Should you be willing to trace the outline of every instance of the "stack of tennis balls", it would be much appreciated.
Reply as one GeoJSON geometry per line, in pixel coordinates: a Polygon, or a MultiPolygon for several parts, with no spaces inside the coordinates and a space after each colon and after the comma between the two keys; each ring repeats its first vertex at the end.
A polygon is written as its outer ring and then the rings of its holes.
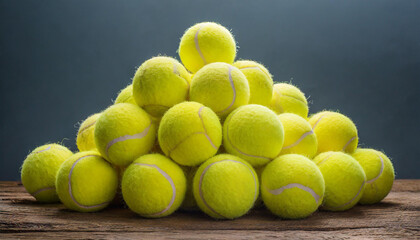
{"type": "Polygon", "coordinates": [[[79,152],[73,153],[60,144],[48,144],[37,148],[27,156],[22,166],[22,181],[27,191],[40,202],[50,203],[60,201],[69,209],[82,212],[90,212],[104,209],[121,194],[128,208],[142,217],[157,218],[168,216],[180,208],[186,211],[200,210],[214,219],[234,219],[242,216],[254,207],[265,205],[273,214],[286,219],[298,219],[308,217],[320,208],[330,211],[345,211],[358,204],[372,204],[380,202],[391,190],[394,178],[394,170],[391,162],[385,154],[377,150],[358,148],[358,131],[352,120],[338,112],[324,111],[308,116],[309,110],[306,97],[297,87],[287,83],[274,83],[270,72],[260,63],[248,60],[236,60],[236,43],[230,31],[217,23],[203,22],[188,28],[181,39],[178,50],[181,62],[172,57],[158,56],[145,61],[135,73],[132,83],[121,90],[114,103],[106,109],[90,116],[81,123],[76,140],[79,152]]]}

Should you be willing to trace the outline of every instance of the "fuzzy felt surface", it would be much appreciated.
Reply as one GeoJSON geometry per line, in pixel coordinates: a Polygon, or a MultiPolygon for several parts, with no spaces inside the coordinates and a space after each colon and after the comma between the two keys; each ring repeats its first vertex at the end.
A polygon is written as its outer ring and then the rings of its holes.
{"type": "Polygon", "coordinates": [[[251,165],[245,161],[235,156],[227,154],[220,154],[208,160],[199,167],[194,177],[193,184],[193,193],[198,205],[203,212],[216,219],[233,219],[244,215],[252,208],[259,194],[259,184],[258,177],[251,165]]]}
{"type": "Polygon", "coordinates": [[[57,192],[61,201],[67,208],[81,212],[91,212],[98,211],[106,207],[114,199],[118,185],[118,175],[117,171],[114,167],[95,151],[87,151],[74,154],[74,155],[66,160],[59,169],[56,180],[57,192]]]}
{"type": "Polygon", "coordinates": [[[82,123],[79,128],[76,140],[77,148],[78,146],[79,151],[85,151],[92,150],[96,149],[96,146],[94,136],[94,131],[97,119],[100,117],[100,113],[97,113],[90,116],[82,122],[82,123]]]}
{"type": "Polygon", "coordinates": [[[222,118],[226,117],[231,112],[238,107],[249,103],[250,91],[248,81],[244,74],[237,68],[226,63],[211,63],[199,70],[193,77],[190,90],[190,100],[193,101],[199,102],[212,109],[216,114],[222,118]]]}
{"type": "Polygon", "coordinates": [[[358,144],[358,134],[357,129],[354,123],[346,116],[342,114],[336,112],[326,111],[322,111],[312,116],[309,121],[317,137],[318,143],[318,153],[330,151],[341,151],[349,153],[353,153],[356,149],[358,144]]]}
{"type": "Polygon", "coordinates": [[[273,81],[271,75],[267,69],[263,65],[253,61],[245,60],[236,61],[233,65],[242,71],[247,78],[250,89],[250,97],[249,104],[258,104],[266,106],[269,106],[272,98],[273,90],[273,81]]]}
{"type": "Polygon", "coordinates": [[[149,152],[152,148],[155,142],[156,136],[156,128],[149,115],[142,109],[134,104],[124,103],[120,103],[111,106],[104,111],[98,119],[96,124],[94,133],[96,146],[101,155],[110,162],[118,166],[127,166],[137,158],[149,152]]]}
{"type": "Polygon", "coordinates": [[[306,98],[304,94],[301,90],[294,86],[290,84],[284,83],[278,83],[273,85],[273,96],[270,104],[270,108],[278,114],[285,113],[293,113],[298,115],[306,119],[308,115],[308,104],[306,98]]]}
{"type": "Polygon", "coordinates": [[[212,22],[202,22],[204,23],[199,23],[187,29],[181,39],[178,51],[181,60],[187,69],[193,73],[195,73],[201,68],[207,64],[215,62],[225,62],[231,64],[233,63],[236,56],[236,44],[234,39],[229,30],[219,24],[212,22]]]}
{"type": "Polygon", "coordinates": [[[288,219],[295,219],[304,218],[316,211],[322,202],[325,190],[325,184],[322,174],[314,162],[304,156],[296,154],[286,154],[275,159],[265,167],[261,177],[261,193],[265,206],[276,215],[288,219]]]}
{"type": "Polygon", "coordinates": [[[186,166],[195,166],[200,164],[216,154],[222,142],[222,127],[219,119],[215,113],[209,108],[199,103],[193,102],[184,102],[172,107],[163,117],[160,124],[158,134],[158,138],[160,146],[163,152],[177,163],[186,166]]]}
{"type": "Polygon", "coordinates": [[[148,154],[139,158],[130,165],[125,171],[122,180],[122,193],[125,201],[130,209],[143,217],[156,218],[167,216],[171,214],[179,208],[182,203],[185,196],[186,188],[186,179],[183,170],[178,165],[168,158],[159,154],[148,154]]]}
{"type": "Polygon", "coordinates": [[[366,176],[361,165],[350,155],[342,152],[331,152],[333,151],[319,154],[313,160],[322,172],[325,182],[325,188],[326,186],[323,208],[332,211],[343,211],[351,208],[358,203],[363,193],[364,187],[365,189],[366,176]]]}
{"type": "Polygon", "coordinates": [[[37,201],[47,203],[60,202],[56,191],[55,183],[56,175],[61,165],[65,160],[74,154],[64,146],[57,144],[46,144],[35,149],[26,157],[21,168],[21,180],[26,190],[35,197],[37,201]]]}
{"type": "Polygon", "coordinates": [[[115,100],[115,104],[122,103],[126,103],[137,104],[133,97],[133,87],[131,83],[130,85],[129,85],[120,91],[116,99],[115,100]]]}
{"type": "Polygon", "coordinates": [[[155,118],[160,118],[168,109],[176,104],[187,100],[191,80],[190,75],[182,64],[179,63],[176,59],[168,57],[154,57],[144,62],[137,70],[133,79],[133,97],[138,105],[155,118]]]}
{"type": "Polygon", "coordinates": [[[266,107],[254,104],[250,104],[241,107],[232,112],[225,121],[223,127],[223,143],[224,147],[228,153],[238,156],[249,162],[252,166],[256,167],[264,165],[279,155],[283,146],[284,138],[284,131],[281,121],[275,113],[266,107]]]}
{"type": "Polygon", "coordinates": [[[391,191],[395,176],[393,165],[390,159],[382,152],[372,149],[358,148],[352,155],[359,163],[363,168],[367,179],[365,188],[362,197],[359,202],[362,204],[372,204],[377,203],[384,199],[388,194],[391,191]]]}

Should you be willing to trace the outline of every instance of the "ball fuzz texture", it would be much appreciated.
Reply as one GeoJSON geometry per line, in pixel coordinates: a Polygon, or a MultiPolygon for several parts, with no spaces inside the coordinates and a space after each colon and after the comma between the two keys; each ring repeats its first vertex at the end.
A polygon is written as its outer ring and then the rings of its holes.
{"type": "Polygon", "coordinates": [[[122,180],[122,191],[123,197],[126,203],[131,210],[144,217],[153,218],[157,218],[167,216],[171,214],[179,208],[184,198],[186,189],[186,179],[182,169],[176,164],[165,156],[158,154],[149,154],[140,157],[131,164],[125,171],[122,180]]]}
{"type": "Polygon", "coordinates": [[[317,147],[318,145],[316,136],[312,130],[311,125],[303,118],[298,115],[290,113],[283,113],[278,116],[283,125],[284,131],[284,144],[282,149],[281,154],[285,154],[294,153],[303,155],[310,158],[313,158],[317,152],[317,147]]]}
{"type": "Polygon", "coordinates": [[[325,190],[325,185],[323,177],[320,171],[314,162],[304,156],[296,154],[286,154],[275,159],[265,167],[261,177],[261,193],[264,203],[272,213],[280,217],[288,219],[295,219],[304,218],[316,211],[322,202],[325,190]]]}
{"type": "Polygon", "coordinates": [[[171,107],[176,104],[187,100],[190,82],[190,75],[184,67],[175,59],[168,57],[154,57],[144,62],[138,69],[133,79],[133,96],[137,104],[154,117],[159,118],[171,107]]]}
{"type": "Polygon", "coordinates": [[[94,134],[97,148],[101,154],[103,156],[110,162],[118,166],[127,166],[137,158],[149,152],[152,148],[155,142],[156,132],[156,128],[149,115],[142,109],[135,105],[127,103],[119,103],[111,106],[103,112],[97,121],[94,134]]]}
{"type": "Polygon", "coordinates": [[[243,73],[237,68],[231,65],[224,63],[212,63],[204,67],[194,75],[190,90],[190,100],[192,101],[199,102],[209,107],[218,115],[223,118],[238,107],[243,105],[248,104],[250,95],[248,81],[243,73]]]}
{"type": "Polygon", "coordinates": [[[222,138],[222,127],[218,117],[211,109],[199,103],[193,102],[185,102],[176,105],[167,111],[163,117],[160,124],[158,134],[159,144],[164,154],[180,164],[186,166],[195,166],[200,164],[216,154],[221,144],[222,138]]]}
{"type": "Polygon", "coordinates": [[[343,211],[351,208],[356,205],[362,196],[365,186],[366,176],[360,164],[351,156],[342,152],[325,152],[316,156],[313,160],[317,165],[322,173],[325,181],[325,196],[323,206],[324,209],[332,211],[343,211]]]}
{"type": "Polygon", "coordinates": [[[391,190],[395,176],[394,169],[392,163],[388,157],[382,152],[372,149],[368,149],[358,148],[352,155],[359,163],[363,168],[367,179],[365,188],[362,196],[359,203],[364,204],[372,204],[377,203],[384,199],[388,194],[391,190]]]}
{"type": "Polygon", "coordinates": [[[129,85],[120,91],[116,99],[115,100],[115,104],[122,103],[126,103],[137,104],[133,97],[133,87],[131,83],[130,85],[129,85]]]}
{"type": "Polygon", "coordinates": [[[57,144],[47,144],[34,149],[25,159],[21,168],[21,181],[28,193],[30,193],[37,201],[45,203],[51,203],[58,202],[59,200],[56,190],[55,181],[56,175],[61,165],[65,160],[74,154],[64,146],[57,144]]]}
{"type": "Polygon", "coordinates": [[[285,113],[293,113],[298,115],[306,119],[308,115],[308,104],[306,98],[304,94],[301,90],[294,86],[290,84],[284,83],[278,83],[273,85],[273,96],[271,101],[270,108],[278,114],[285,113]]]}
{"type": "Polygon", "coordinates": [[[104,159],[95,151],[84,151],[75,154],[64,162],[59,169],[56,180],[57,192],[61,201],[67,208],[81,212],[91,212],[98,211],[106,207],[115,197],[118,185],[118,175],[117,170],[113,168],[111,164],[104,159]]]}
{"type": "Polygon", "coordinates": [[[212,217],[218,219],[233,219],[244,215],[252,208],[259,194],[259,186],[258,177],[251,165],[236,156],[225,154],[220,154],[208,160],[199,167],[194,177],[193,184],[193,193],[199,207],[203,212],[212,217]]]}
{"type": "Polygon", "coordinates": [[[235,155],[249,162],[252,166],[256,167],[264,165],[279,155],[283,146],[284,138],[284,132],[282,124],[276,114],[266,107],[260,105],[250,104],[241,107],[232,112],[225,121],[223,127],[223,143],[224,147],[228,153],[235,155]]]}
{"type": "Polygon", "coordinates": [[[85,151],[92,150],[96,149],[96,146],[94,136],[94,132],[95,126],[97,121],[100,116],[100,113],[97,113],[90,116],[86,119],[84,120],[80,126],[77,134],[76,143],[79,150],[80,151],[85,151]]]}
{"type": "Polygon", "coordinates": [[[210,22],[204,22],[195,25],[186,30],[181,39],[178,51],[182,62],[188,70],[194,73],[207,64],[215,62],[225,62],[231,64],[233,63],[236,55],[236,44],[231,32],[224,27],[216,23],[210,22]]]}
{"type": "Polygon", "coordinates": [[[271,75],[267,69],[263,65],[253,61],[245,60],[236,61],[233,65],[243,72],[247,79],[250,89],[250,97],[249,104],[258,104],[266,106],[269,106],[272,99],[273,87],[273,81],[271,75]]]}
{"type": "Polygon", "coordinates": [[[318,143],[318,153],[330,151],[341,151],[349,153],[353,153],[357,147],[358,143],[358,134],[357,129],[354,123],[349,118],[342,114],[336,112],[326,111],[322,111],[312,116],[309,121],[317,137],[318,143]]]}

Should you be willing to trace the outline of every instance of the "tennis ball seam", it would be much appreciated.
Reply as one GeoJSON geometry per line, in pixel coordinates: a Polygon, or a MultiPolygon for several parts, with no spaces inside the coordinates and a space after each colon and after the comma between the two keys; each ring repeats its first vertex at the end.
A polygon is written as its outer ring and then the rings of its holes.
{"type": "Polygon", "coordinates": [[[136,165],[141,166],[146,166],[154,168],[163,176],[164,176],[171,186],[172,190],[172,197],[167,207],[165,208],[161,211],[156,213],[150,214],[147,216],[158,216],[162,214],[163,214],[170,209],[175,201],[176,195],[176,188],[174,183],[171,177],[164,171],[156,165],[154,164],[137,163],[133,163],[136,165]]]}
{"type": "Polygon", "coordinates": [[[285,94],[279,91],[281,90],[275,88],[274,89],[277,93],[278,94],[280,95],[278,96],[283,96],[291,98],[300,102],[306,105],[307,103],[304,101],[296,97],[291,95],[285,94]]]}
{"type": "Polygon", "coordinates": [[[99,204],[88,206],[89,205],[84,205],[78,202],[75,198],[72,192],[71,177],[74,169],[78,162],[88,157],[98,157],[103,158],[99,155],[87,155],[78,159],[73,163],[69,173],[68,180],[68,184],[69,194],[73,202],[79,207],[85,209],[90,209],[94,208],[101,207],[110,203],[110,201],[101,203],[99,204]]]}
{"type": "Polygon", "coordinates": [[[203,24],[197,31],[194,37],[195,47],[200,56],[203,61],[204,65],[208,64],[207,63],[207,62],[200,48],[198,40],[198,35],[202,28],[208,24],[203,24]]]}
{"type": "Polygon", "coordinates": [[[198,189],[199,191],[199,195],[201,199],[208,209],[218,216],[223,218],[227,218],[216,211],[207,203],[203,195],[202,188],[202,184],[204,177],[206,173],[209,169],[212,166],[218,163],[229,161],[242,164],[243,165],[247,167],[250,171],[252,175],[253,176],[255,189],[254,194],[254,198],[253,202],[255,203],[257,196],[258,189],[257,185],[257,181],[253,171],[251,170],[249,166],[239,161],[229,159],[225,159],[210,164],[203,170],[200,176],[198,189]]]}
{"type": "Polygon", "coordinates": [[[187,84],[188,88],[190,87],[190,83],[183,77],[181,75],[177,68],[175,61],[173,64],[173,73],[184,80],[187,84]]]}
{"type": "Polygon", "coordinates": [[[246,67],[238,68],[238,69],[242,70],[246,69],[244,70],[249,69],[256,69],[261,71],[265,75],[269,78],[271,78],[271,76],[270,76],[258,66],[250,66],[246,67]]]}
{"type": "Polygon", "coordinates": [[[32,152],[31,154],[36,154],[46,151],[51,150],[52,147],[53,147],[59,150],[64,150],[64,149],[60,147],[52,146],[48,146],[47,148],[40,150],[36,152],[32,152]]]}
{"type": "Polygon", "coordinates": [[[205,126],[204,121],[201,115],[201,113],[205,106],[201,106],[199,109],[198,113],[199,119],[200,117],[201,122],[204,132],[197,132],[191,133],[191,134],[187,136],[177,144],[176,143],[175,147],[169,150],[167,155],[170,156],[173,151],[179,146],[193,135],[196,134],[204,134],[209,141],[212,147],[216,149],[218,149],[216,145],[213,142],[210,137],[207,133],[206,127],[205,126]]]}
{"type": "Polygon", "coordinates": [[[216,112],[216,114],[220,115],[225,113],[226,112],[230,110],[230,109],[234,104],[236,100],[236,89],[233,80],[231,72],[233,68],[229,64],[228,71],[228,76],[231,87],[233,92],[233,96],[232,101],[228,107],[220,111],[216,112]]]}
{"type": "Polygon", "coordinates": [[[41,188],[41,189],[34,191],[36,192],[30,193],[30,194],[35,197],[35,195],[36,195],[42,192],[47,191],[55,190],[55,187],[44,187],[46,188],[41,188]]]}
{"type": "Polygon", "coordinates": [[[109,154],[108,154],[110,147],[111,147],[116,143],[121,142],[126,140],[135,139],[140,139],[146,136],[147,136],[148,133],[153,123],[151,122],[148,127],[145,128],[142,132],[132,135],[125,135],[114,139],[109,142],[106,147],[106,156],[109,157],[109,154]]]}
{"type": "Polygon", "coordinates": [[[308,131],[301,135],[301,137],[293,143],[287,146],[283,146],[282,150],[291,148],[297,145],[307,136],[314,133],[313,130],[309,130],[311,131],[308,131]]]}
{"type": "Polygon", "coordinates": [[[378,175],[372,179],[366,181],[367,184],[370,184],[377,180],[382,174],[384,169],[384,163],[383,159],[379,154],[375,153],[375,156],[376,154],[379,158],[381,162],[381,167],[380,171],[378,175]]]}
{"type": "Polygon", "coordinates": [[[276,189],[269,189],[268,187],[264,186],[267,190],[270,193],[274,195],[280,195],[284,190],[294,188],[298,188],[307,192],[311,194],[315,200],[317,204],[321,198],[314,190],[308,187],[298,183],[291,183],[276,189]]]}
{"type": "Polygon", "coordinates": [[[81,129],[78,131],[78,135],[80,135],[81,134],[89,128],[93,126],[94,126],[94,125],[96,122],[96,120],[94,121],[81,129]]]}

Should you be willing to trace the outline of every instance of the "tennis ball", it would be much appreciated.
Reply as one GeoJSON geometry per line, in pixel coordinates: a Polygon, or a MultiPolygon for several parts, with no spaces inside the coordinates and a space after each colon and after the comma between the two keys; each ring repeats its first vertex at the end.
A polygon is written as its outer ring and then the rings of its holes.
{"type": "Polygon", "coordinates": [[[78,146],[79,151],[85,151],[92,150],[96,148],[94,137],[94,131],[97,119],[100,117],[100,113],[97,113],[90,116],[82,122],[82,123],[79,128],[76,140],[77,148],[78,146]]]}
{"type": "Polygon", "coordinates": [[[59,201],[56,191],[55,182],[55,178],[59,168],[66,159],[74,154],[64,146],[57,144],[46,144],[35,149],[25,159],[21,168],[21,181],[28,193],[35,197],[37,201],[45,203],[51,203],[59,201]]]}
{"type": "Polygon", "coordinates": [[[118,186],[118,175],[117,170],[113,168],[111,164],[104,159],[95,151],[86,151],[74,154],[73,156],[69,158],[61,165],[56,178],[57,193],[61,201],[67,208],[81,212],[89,212],[98,211],[106,207],[114,198],[116,194],[118,186]]]}
{"type": "Polygon", "coordinates": [[[191,84],[190,93],[190,100],[193,101],[199,102],[211,108],[218,115],[223,118],[235,109],[240,106],[248,104],[250,93],[248,82],[244,74],[240,70],[235,67],[225,63],[213,63],[207,65],[195,74],[191,84]]]}
{"type": "Polygon", "coordinates": [[[222,138],[222,126],[216,114],[209,108],[199,103],[193,102],[183,102],[169,109],[162,119],[159,127],[158,136],[159,144],[165,155],[169,157],[179,164],[186,166],[195,166],[200,164],[216,154],[221,144],[222,138]]]}
{"type": "Polygon", "coordinates": [[[296,154],[286,154],[275,159],[264,168],[261,179],[261,193],[264,203],[272,213],[282,218],[291,219],[298,219],[307,217],[317,210],[323,200],[325,189],[325,184],[322,174],[314,162],[304,156],[296,154]]]}
{"type": "Polygon", "coordinates": [[[224,27],[216,23],[210,22],[204,22],[195,25],[186,30],[181,39],[178,51],[181,60],[188,70],[194,73],[207,64],[215,62],[225,62],[231,64],[233,63],[236,55],[236,44],[231,32],[224,27]]]}
{"type": "Polygon", "coordinates": [[[123,197],[128,206],[131,210],[144,217],[155,218],[167,216],[171,214],[179,208],[184,198],[186,189],[186,179],[182,169],[172,161],[164,156],[159,154],[149,154],[140,157],[136,160],[125,170],[122,181],[122,191],[123,197]]]}
{"type": "Polygon", "coordinates": [[[131,83],[130,85],[129,85],[120,91],[116,99],[115,100],[115,104],[122,103],[129,103],[137,105],[137,104],[133,97],[133,87],[131,83]]]}
{"type": "Polygon", "coordinates": [[[318,153],[329,151],[343,151],[349,153],[353,153],[357,147],[358,143],[358,136],[357,129],[353,122],[349,118],[342,114],[336,112],[326,111],[322,111],[312,116],[309,120],[313,130],[317,136],[318,144],[318,153]]]}
{"type": "Polygon", "coordinates": [[[190,82],[190,75],[184,67],[175,59],[168,57],[154,57],[144,62],[138,69],[133,79],[133,96],[137,104],[154,117],[159,118],[171,107],[176,104],[187,100],[190,82]]]}
{"type": "Polygon", "coordinates": [[[251,165],[240,158],[229,154],[221,154],[209,159],[198,168],[193,180],[193,193],[198,205],[203,212],[212,217],[218,219],[233,219],[244,215],[252,208],[259,194],[259,184],[258,177],[251,165]]]}
{"type": "Polygon", "coordinates": [[[135,105],[127,103],[120,103],[111,106],[103,112],[97,121],[94,133],[96,146],[101,155],[110,162],[118,166],[127,166],[138,157],[147,153],[151,150],[155,142],[156,132],[155,125],[151,120],[148,114],[142,109],[135,105]]]}
{"type": "Polygon", "coordinates": [[[225,121],[223,127],[223,143],[224,147],[228,153],[235,155],[249,162],[252,166],[257,167],[265,165],[280,154],[284,140],[284,132],[282,124],[276,114],[266,107],[254,104],[241,106],[230,114],[225,121]]]}
{"type": "Polygon", "coordinates": [[[318,145],[316,136],[312,130],[311,125],[303,118],[298,115],[290,113],[285,113],[277,115],[282,123],[284,130],[284,144],[282,149],[281,154],[285,154],[294,153],[303,155],[309,158],[313,158],[317,152],[317,145],[318,145]]]}
{"type": "Polygon", "coordinates": [[[379,151],[372,149],[366,149],[358,148],[352,155],[359,163],[363,168],[367,179],[365,188],[362,196],[359,203],[364,204],[372,204],[377,203],[384,199],[392,189],[393,182],[395,177],[394,170],[392,163],[388,157],[383,153],[379,151]]]}
{"type": "Polygon", "coordinates": [[[186,185],[186,192],[184,200],[181,206],[181,209],[185,211],[193,211],[198,210],[198,207],[193,194],[193,188],[192,190],[193,183],[193,179],[197,169],[196,167],[184,167],[182,168],[186,177],[187,184],[186,185]]]}
{"type": "Polygon", "coordinates": [[[273,94],[270,106],[270,108],[278,114],[285,113],[293,113],[298,115],[306,119],[308,115],[308,104],[303,92],[302,92],[296,87],[290,84],[284,83],[278,83],[273,85],[273,94]]]}
{"type": "Polygon", "coordinates": [[[362,196],[365,186],[366,176],[360,164],[351,156],[342,152],[334,152],[330,151],[317,155],[313,160],[317,165],[322,173],[325,181],[325,194],[323,206],[324,209],[332,211],[343,211],[351,208],[356,205],[362,196]]]}
{"type": "Polygon", "coordinates": [[[233,65],[243,72],[246,77],[248,81],[250,90],[250,95],[249,104],[258,104],[266,106],[269,106],[272,98],[273,90],[273,81],[271,75],[267,69],[262,65],[256,62],[247,60],[243,60],[235,62],[233,65]]]}

